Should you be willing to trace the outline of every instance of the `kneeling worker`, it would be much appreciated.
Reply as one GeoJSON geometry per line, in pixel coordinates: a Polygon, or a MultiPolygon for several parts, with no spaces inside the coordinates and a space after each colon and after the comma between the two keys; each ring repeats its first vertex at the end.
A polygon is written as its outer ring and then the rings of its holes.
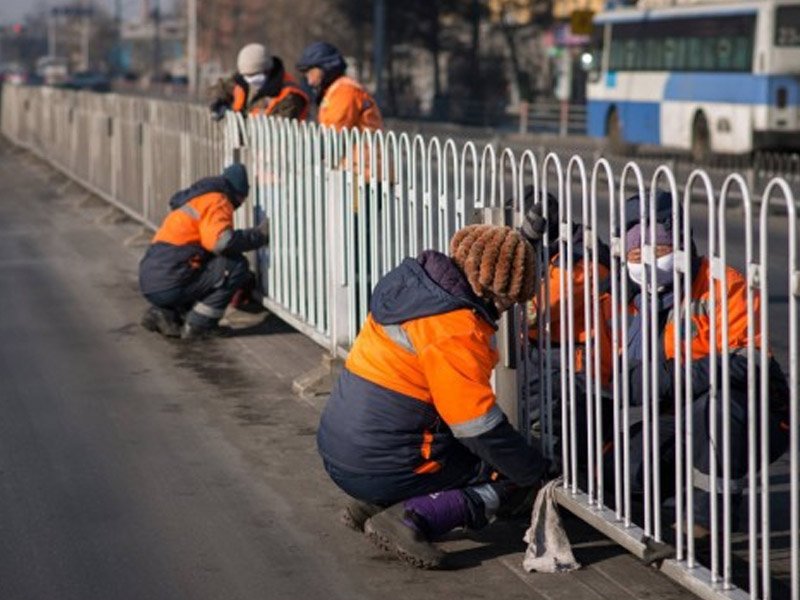
{"type": "Polygon", "coordinates": [[[529,446],[510,423],[498,405],[490,381],[498,356],[492,343],[500,313],[532,297],[534,282],[534,249],[517,232],[507,227],[474,224],[458,231],[450,242],[450,256],[427,250],[416,259],[408,258],[379,281],[372,295],[369,314],[349,354],[345,367],[323,412],[318,433],[318,447],[326,469],[334,482],[352,498],[343,515],[346,526],[364,531],[371,540],[417,568],[440,567],[446,555],[430,542],[457,527],[481,528],[500,510],[507,512],[514,501],[532,493],[545,475],[545,461],[537,448],[529,446]]]}
{"type": "Polygon", "coordinates": [[[264,246],[268,240],[268,224],[266,220],[256,227],[244,230],[234,230],[232,212],[242,204],[249,192],[247,172],[243,165],[235,164],[226,168],[220,176],[204,178],[174,195],[169,202],[171,210],[152,240],[140,264],[140,290],[151,304],[141,321],[144,327],[170,337],[194,338],[207,336],[215,331],[227,305],[236,291],[247,279],[249,273],[248,262],[242,253],[264,246]]]}

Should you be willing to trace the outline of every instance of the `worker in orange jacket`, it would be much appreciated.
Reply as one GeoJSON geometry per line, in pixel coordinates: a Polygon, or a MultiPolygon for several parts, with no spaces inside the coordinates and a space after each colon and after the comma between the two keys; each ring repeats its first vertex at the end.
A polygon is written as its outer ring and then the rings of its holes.
{"type": "Polygon", "coordinates": [[[221,176],[201,179],[188,188],[177,192],[169,202],[171,210],[158,230],[140,263],[139,279],[141,291],[150,304],[141,322],[144,327],[169,337],[202,338],[217,331],[218,324],[231,298],[249,276],[248,262],[242,253],[262,247],[268,240],[268,228],[266,219],[258,227],[242,230],[233,228],[233,214],[250,192],[246,168],[239,163],[226,167],[221,176]]]}
{"type": "MultiPolygon", "coordinates": [[[[314,100],[319,106],[317,118],[319,124],[336,130],[347,129],[365,131],[383,130],[384,125],[381,112],[374,98],[358,82],[344,74],[348,65],[339,49],[326,42],[315,42],[305,48],[296,66],[303,74],[307,83],[314,91],[314,100]]],[[[369,154],[371,148],[366,144],[362,144],[360,153],[354,150],[352,158],[353,172],[359,173],[363,164],[363,174],[365,181],[369,182],[372,172],[369,154]]],[[[380,177],[381,159],[378,155],[374,171],[380,177]]],[[[357,196],[353,198],[354,210],[358,210],[359,201],[357,196]]],[[[345,160],[343,156],[340,163],[345,167],[345,160]]],[[[374,148],[375,153],[379,152],[379,148],[374,148]]]]}
{"type": "MultiPolygon", "coordinates": [[[[676,228],[682,239],[682,225],[672,220],[673,198],[667,191],[657,191],[655,195],[655,238],[651,244],[654,249],[656,285],[654,290],[641,260],[642,240],[649,238],[651,226],[639,222],[640,200],[638,194],[626,201],[625,246],[629,292],[627,322],[627,339],[620,341],[627,346],[627,364],[619,366],[628,370],[630,405],[641,406],[645,400],[644,371],[653,368],[658,375],[657,403],[658,410],[662,499],[666,501],[675,495],[675,466],[677,445],[685,442],[676,438],[674,376],[676,368],[684,368],[685,358],[683,350],[674,348],[674,327],[683,325],[683,311],[688,307],[692,314],[691,339],[691,362],[692,410],[695,425],[691,449],[694,471],[694,530],[689,533],[698,538],[706,537],[711,527],[711,494],[722,489],[722,480],[713,483],[710,479],[711,463],[722,466],[724,459],[721,443],[714,452],[710,450],[711,404],[717,402],[716,440],[722,440],[722,399],[712,397],[711,348],[717,347],[717,389],[722,389],[722,355],[727,354],[729,368],[731,452],[730,456],[732,504],[735,510],[742,497],[743,481],[747,474],[747,421],[759,415],[748,415],[748,365],[746,353],[748,342],[747,284],[743,276],[731,267],[726,267],[727,289],[721,290],[717,282],[715,314],[709,312],[712,283],[709,259],[698,254],[693,239],[689,240],[692,286],[676,299],[673,287],[674,260],[673,232],[676,228]],[[649,307],[642,309],[642,290],[645,286],[656,296],[657,320],[649,325],[657,337],[657,355],[643,358],[643,320],[649,317],[649,307]],[[722,305],[728,305],[728,345],[723,347],[722,305]],[[712,318],[716,321],[717,337],[714,341],[710,336],[712,318]]],[[[775,357],[769,357],[769,453],[771,462],[781,456],[788,446],[789,387],[775,357]]],[[[643,423],[636,423],[625,435],[629,435],[631,488],[634,494],[644,493],[643,423]]],[[[583,394],[580,390],[576,399],[578,456],[586,456],[586,419],[583,394]]],[[[604,412],[603,440],[606,477],[612,477],[614,453],[612,431],[606,420],[612,415],[609,407],[604,412]]],[[[610,365],[620,357],[621,348],[614,348],[611,343],[601,343],[602,363],[610,365]]],[[[752,318],[755,348],[761,347],[759,300],[756,296],[752,318]]],[[[603,339],[611,339],[609,320],[602,309],[600,326],[603,339]]],[[[610,478],[606,483],[607,495],[615,486],[610,478]]],[[[608,503],[617,501],[607,496],[608,503]]],[[[573,228],[573,236],[581,230],[573,228]]]]}
{"type": "Polygon", "coordinates": [[[322,416],[317,441],[326,470],[336,484],[353,498],[343,513],[346,525],[363,531],[380,546],[393,550],[400,558],[419,568],[440,567],[445,555],[430,542],[456,527],[481,528],[517,492],[539,484],[546,471],[541,453],[514,430],[497,403],[490,380],[498,356],[492,342],[500,313],[532,295],[534,282],[533,248],[517,232],[507,227],[474,224],[457,232],[451,241],[449,257],[433,250],[406,260],[379,281],[372,296],[368,317],[355,341],[322,416]]]}
{"type": "Polygon", "coordinates": [[[234,76],[219,81],[212,90],[214,99],[210,107],[213,118],[220,119],[228,109],[253,116],[261,114],[292,119],[306,120],[309,110],[309,97],[289,73],[285,71],[283,63],[279,57],[271,55],[264,45],[253,43],[242,47],[237,58],[237,72],[234,76]]]}
{"type": "Polygon", "coordinates": [[[347,64],[339,49],[326,42],[315,42],[305,48],[296,66],[304,75],[308,84],[315,92],[315,102],[319,105],[318,124],[339,130],[343,128],[365,130],[379,130],[383,128],[383,119],[379,108],[373,97],[356,81],[345,75],[347,64]]]}
{"type": "MultiPolygon", "coordinates": [[[[610,252],[607,245],[598,240],[597,262],[600,321],[588,332],[585,317],[585,289],[589,287],[590,307],[594,292],[592,259],[584,255],[582,228],[579,223],[574,222],[569,225],[572,233],[572,306],[573,336],[575,348],[575,369],[577,374],[584,374],[586,370],[586,358],[585,345],[588,339],[595,341],[601,345],[600,381],[602,388],[610,388],[612,374],[610,316],[610,252]]],[[[561,277],[565,275],[564,290],[568,294],[568,260],[560,256],[561,245],[559,241],[559,204],[554,195],[547,193],[548,217],[545,228],[542,203],[535,204],[527,214],[521,230],[524,236],[530,229],[546,228],[548,233],[548,248],[549,262],[543,284],[529,306],[529,335],[532,353],[537,354],[540,335],[539,319],[544,317],[544,304],[546,297],[548,304],[550,338],[553,350],[551,363],[555,374],[560,368],[560,344],[568,344],[568,338],[562,338],[561,310],[563,301],[566,309],[570,306],[561,296],[561,277]]],[[[532,201],[534,188],[530,187],[526,189],[525,201],[532,201]]],[[[563,333],[568,335],[569,314],[563,326],[563,333]]]]}
{"type": "MultiPolygon", "coordinates": [[[[626,202],[625,247],[632,298],[629,307],[627,346],[631,405],[641,405],[644,400],[643,371],[654,367],[658,374],[657,400],[662,408],[659,412],[660,451],[662,496],[665,500],[675,493],[675,463],[676,441],[674,372],[685,365],[684,337],[678,350],[674,346],[674,327],[684,328],[684,309],[691,311],[691,329],[683,335],[690,335],[692,408],[695,427],[692,442],[694,497],[694,537],[707,537],[711,524],[710,503],[712,494],[722,489],[722,421],[723,355],[727,355],[729,366],[730,437],[731,501],[734,512],[741,501],[748,470],[747,450],[748,420],[759,419],[760,411],[748,415],[748,324],[752,325],[755,348],[761,348],[760,299],[755,295],[752,319],[748,316],[746,279],[732,267],[726,267],[727,289],[711,278],[711,264],[708,258],[699,255],[691,238],[686,245],[690,248],[691,288],[676,299],[673,287],[674,262],[673,229],[677,230],[682,240],[682,225],[672,220],[673,199],[670,193],[658,190],[655,196],[656,223],[654,241],[656,286],[654,290],[641,259],[642,240],[649,241],[651,226],[639,222],[639,196],[632,197],[626,202]],[[643,359],[643,320],[651,308],[642,308],[642,289],[646,286],[657,298],[657,355],[648,357],[647,365],[643,359]],[[718,397],[712,395],[712,346],[717,350],[716,370],[718,397]],[[722,308],[728,305],[727,346],[723,346],[722,308]],[[716,429],[717,449],[710,451],[710,431],[712,426],[716,429]],[[710,474],[713,461],[718,465],[718,481],[711,481],[710,474]],[[711,423],[711,405],[717,403],[717,423],[711,423]],[[711,339],[711,320],[716,322],[716,339],[711,339]],[[710,302],[712,289],[716,289],[714,314],[710,302]]],[[[788,446],[790,393],[787,381],[776,359],[770,356],[768,367],[769,405],[767,426],[770,462],[779,458],[788,446]]],[[[641,493],[644,488],[644,458],[641,453],[644,433],[641,424],[635,424],[630,433],[632,490],[641,493]]],[[[754,376],[761,377],[758,367],[754,376]]]]}

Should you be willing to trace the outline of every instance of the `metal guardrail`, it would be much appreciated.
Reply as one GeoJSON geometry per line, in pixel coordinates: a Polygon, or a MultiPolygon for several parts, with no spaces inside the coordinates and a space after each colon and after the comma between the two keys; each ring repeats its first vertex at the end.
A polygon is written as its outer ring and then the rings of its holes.
{"type": "MultiPolygon", "coordinates": [[[[540,301],[538,351],[548,356],[557,351],[565,368],[554,372],[531,359],[526,309],[519,307],[503,318],[499,339],[502,357],[496,376],[500,404],[524,432],[536,418],[543,451],[561,464],[565,477],[560,502],[639,556],[647,557],[669,541],[675,555],[659,562],[660,569],[704,598],[800,598],[800,442],[797,419],[800,388],[798,313],[800,293],[796,202],[789,184],[778,178],[766,185],[757,215],[750,188],[742,176],[730,172],[717,192],[707,172],[696,169],[679,184],[671,168],[660,165],[649,179],[634,161],[615,169],[609,161],[512,150],[406,134],[334,131],[311,124],[272,119],[230,116],[223,127],[210,123],[202,108],[160,101],[8,87],[3,92],[2,132],[12,141],[30,149],[150,227],[165,215],[167,198],[176,189],[236,158],[249,164],[255,192],[241,222],[270,215],[271,245],[257,260],[266,305],[334,353],[345,354],[365,317],[372,285],[406,256],[430,248],[446,251],[450,235],[481,213],[517,225],[527,209],[520,191],[530,184],[540,199],[547,190],[557,196],[562,234],[570,232],[570,222],[581,222],[584,257],[597,257],[600,238],[607,238],[612,252],[610,279],[612,349],[603,347],[599,337],[578,341],[572,325],[575,309],[572,277],[583,268],[585,321],[589,330],[601,324],[601,294],[596,260],[573,265],[574,241],[565,234],[560,242],[560,348],[554,348],[548,297],[540,301]],[[689,358],[674,374],[675,395],[670,414],[677,428],[674,469],[662,468],[662,436],[656,361],[647,361],[644,405],[631,407],[627,355],[627,287],[623,200],[632,186],[643,197],[659,185],[683,200],[684,235],[700,206],[712,268],[710,301],[711,337],[722,341],[711,349],[710,364],[720,366],[710,393],[711,419],[723,416],[721,431],[693,419],[689,358]],[[732,439],[727,328],[728,304],[716,288],[726,289],[727,265],[737,262],[746,277],[749,339],[746,440],[732,439]],[[788,371],[791,394],[790,449],[781,474],[769,462],[767,352],[773,345],[788,371]],[[713,461],[709,478],[724,493],[711,503],[711,541],[706,558],[690,536],[697,483],[690,442],[705,426],[713,461]],[[747,474],[742,481],[747,503],[745,532],[737,532],[729,493],[737,483],[731,470],[732,443],[746,448],[747,474]],[[639,511],[634,510],[631,487],[631,427],[638,422],[643,432],[642,452],[645,483],[639,511]],[[615,454],[612,468],[603,463],[604,417],[611,416],[615,454]],[[580,393],[575,386],[575,351],[581,344],[586,358],[586,389],[580,393]],[[610,350],[615,357],[611,384],[601,387],[599,355],[610,350]],[[539,370],[538,404],[532,404],[529,374],[539,370]],[[661,484],[670,479],[676,491],[671,501],[661,484]],[[785,215],[770,214],[770,205],[785,205],[785,215]],[[584,405],[586,421],[579,429],[576,413],[584,405]],[[744,208],[741,214],[726,209],[734,201],[744,208]]],[[[645,293],[642,350],[645,359],[658,351],[654,293],[645,293]]],[[[691,286],[690,253],[679,241],[673,284],[677,291],[691,286]]],[[[692,316],[687,303],[677,313],[685,327],[675,327],[675,348],[689,348],[692,316]]],[[[655,249],[645,244],[643,254],[647,272],[654,273],[655,249]]]]}
{"type": "Polygon", "coordinates": [[[574,135],[585,135],[587,124],[587,112],[585,104],[575,104],[552,102],[520,102],[517,108],[517,112],[519,119],[518,133],[523,134],[531,132],[557,134],[561,136],[574,135]]]}
{"type": "Polygon", "coordinates": [[[155,229],[168,211],[166,201],[174,191],[203,176],[219,172],[226,156],[225,131],[222,125],[211,121],[202,107],[167,101],[116,95],[69,91],[46,87],[3,86],[2,132],[12,141],[31,150],[65,173],[148,227],[155,229]]]}

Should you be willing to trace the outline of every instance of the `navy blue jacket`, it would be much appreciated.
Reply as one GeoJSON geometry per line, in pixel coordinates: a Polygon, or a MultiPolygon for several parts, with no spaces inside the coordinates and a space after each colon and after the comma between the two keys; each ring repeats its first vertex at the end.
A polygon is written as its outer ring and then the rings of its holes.
{"type": "MultiPolygon", "coordinates": [[[[345,369],[336,384],[322,416],[317,438],[319,451],[325,461],[348,473],[367,474],[407,474],[420,466],[420,442],[424,431],[431,436],[429,458],[447,470],[449,464],[463,465],[470,460],[476,462],[481,459],[518,484],[527,485],[537,482],[543,474],[544,462],[537,449],[530,447],[496,406],[480,423],[456,434],[443,420],[434,406],[380,385],[345,369]]],[[[496,310],[475,296],[463,274],[447,256],[429,250],[416,260],[408,259],[381,279],[374,291],[370,305],[370,317],[385,330],[393,325],[463,309],[470,310],[493,327],[498,317],[496,310]]],[[[387,343],[404,345],[404,340],[398,339],[387,343]]],[[[413,344],[408,346],[408,352],[415,353],[413,344]]]]}

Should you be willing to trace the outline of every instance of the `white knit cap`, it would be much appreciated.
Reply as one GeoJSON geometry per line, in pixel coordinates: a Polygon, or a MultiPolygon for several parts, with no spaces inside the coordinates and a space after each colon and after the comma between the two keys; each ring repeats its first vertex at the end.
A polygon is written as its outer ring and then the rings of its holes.
{"type": "Polygon", "coordinates": [[[252,43],[243,47],[239,52],[237,59],[237,69],[241,75],[250,75],[270,71],[273,65],[273,59],[263,44],[252,43]]]}

